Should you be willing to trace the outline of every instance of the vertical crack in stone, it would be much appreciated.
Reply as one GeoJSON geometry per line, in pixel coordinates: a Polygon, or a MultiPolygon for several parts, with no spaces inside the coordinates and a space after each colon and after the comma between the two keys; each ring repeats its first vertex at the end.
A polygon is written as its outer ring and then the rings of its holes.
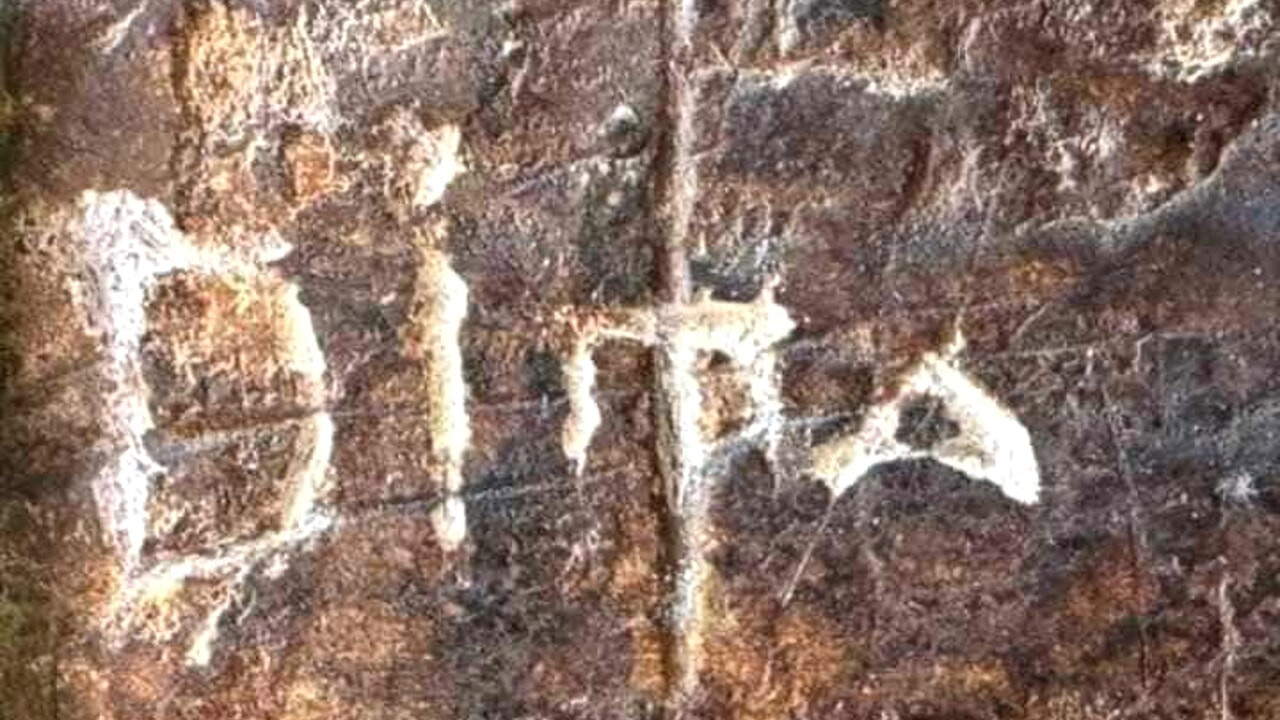
{"type": "MultiPolygon", "coordinates": [[[[701,403],[695,380],[692,394],[686,376],[694,372],[693,361],[686,352],[670,348],[656,357],[656,399],[657,459],[667,502],[668,545],[675,575],[670,602],[671,637],[668,652],[667,700],[670,712],[678,712],[683,697],[695,686],[701,641],[703,566],[699,546],[705,518],[685,514],[705,512],[705,507],[687,507],[681,498],[697,496],[691,461],[702,453],[696,409],[701,403]]],[[[668,0],[664,5],[662,34],[663,110],[663,141],[658,153],[657,205],[666,218],[662,297],[674,306],[687,302],[690,295],[685,238],[696,187],[689,179],[688,145],[691,114],[686,104],[692,101],[685,70],[696,22],[695,0],[668,0]]]]}
{"type": "Polygon", "coordinates": [[[665,0],[660,20],[660,38],[661,104],[658,110],[657,123],[661,130],[655,158],[654,206],[659,216],[655,225],[663,231],[657,249],[662,258],[660,295],[668,302],[685,302],[690,296],[685,238],[697,190],[696,173],[692,169],[690,152],[694,131],[694,120],[689,108],[695,101],[688,70],[696,21],[696,0],[665,0]]]}
{"type": "MultiPolygon", "coordinates": [[[[1145,583],[1144,576],[1151,565],[1143,556],[1149,545],[1139,512],[1141,504],[1135,470],[1125,443],[1119,408],[1104,384],[1101,389],[1104,406],[1104,423],[1115,457],[1116,465],[1126,485],[1128,510],[1126,520],[1129,549],[1130,573],[1134,582],[1141,586],[1145,583]]],[[[1149,670],[1149,643],[1147,623],[1138,623],[1139,651],[1139,685],[1144,695],[1148,692],[1149,670]]],[[[1142,609],[1134,606],[1133,613],[1142,615],[1142,609]]]]}

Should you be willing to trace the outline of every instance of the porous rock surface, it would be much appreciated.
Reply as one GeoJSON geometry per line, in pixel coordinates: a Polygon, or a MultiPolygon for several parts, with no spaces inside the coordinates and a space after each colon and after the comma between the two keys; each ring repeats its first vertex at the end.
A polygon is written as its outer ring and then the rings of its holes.
{"type": "Polygon", "coordinates": [[[4,64],[0,135],[6,185],[0,263],[0,717],[19,719],[800,718],[1068,720],[1280,717],[1280,5],[1268,0],[6,0],[0,7],[4,64]]]}

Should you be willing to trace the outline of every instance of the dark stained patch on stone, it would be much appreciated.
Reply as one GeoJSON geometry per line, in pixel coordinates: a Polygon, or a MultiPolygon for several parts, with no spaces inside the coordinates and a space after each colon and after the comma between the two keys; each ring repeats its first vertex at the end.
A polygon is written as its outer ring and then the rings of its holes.
{"type": "Polygon", "coordinates": [[[898,429],[895,436],[897,440],[919,450],[926,450],[935,446],[940,442],[959,435],[959,425],[946,415],[946,406],[937,398],[926,395],[909,401],[902,409],[898,429]]]}

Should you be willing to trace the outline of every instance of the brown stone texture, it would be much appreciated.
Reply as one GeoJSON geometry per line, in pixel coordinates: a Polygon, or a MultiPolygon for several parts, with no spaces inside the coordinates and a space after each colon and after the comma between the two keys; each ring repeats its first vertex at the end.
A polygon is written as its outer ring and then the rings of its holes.
{"type": "Polygon", "coordinates": [[[796,719],[905,720],[1280,719],[1280,4],[1259,0],[5,0],[0,17],[0,718],[18,720],[796,719]]]}

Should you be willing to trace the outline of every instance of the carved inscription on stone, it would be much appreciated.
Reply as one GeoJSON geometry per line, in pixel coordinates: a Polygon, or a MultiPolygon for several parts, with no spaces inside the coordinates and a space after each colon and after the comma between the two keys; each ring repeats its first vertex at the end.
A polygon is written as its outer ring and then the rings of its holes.
{"type": "Polygon", "coordinates": [[[1273,2],[1188,0],[941,3],[921,0],[120,1],[18,0],[0,11],[0,172],[5,174],[0,287],[0,717],[18,720],[536,718],[590,719],[963,718],[1280,718],[1277,584],[1280,259],[1280,31],[1273,2]]]}

